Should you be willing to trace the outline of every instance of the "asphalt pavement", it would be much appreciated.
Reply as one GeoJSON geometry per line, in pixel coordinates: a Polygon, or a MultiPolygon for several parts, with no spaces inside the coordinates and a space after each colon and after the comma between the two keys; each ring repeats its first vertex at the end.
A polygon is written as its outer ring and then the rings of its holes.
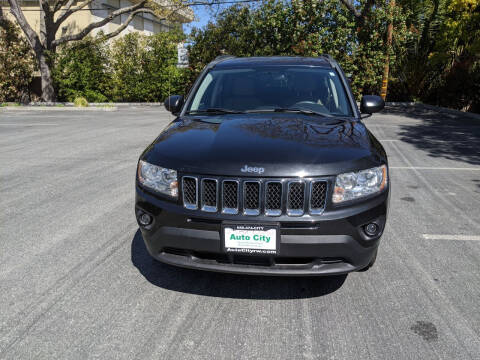
{"type": "Polygon", "coordinates": [[[160,108],[130,108],[109,112],[0,110],[0,359],[382,359],[480,359],[480,121],[430,110],[396,107],[364,121],[385,147],[389,157],[392,186],[389,219],[375,266],[370,271],[331,278],[281,278],[228,275],[175,268],[152,261],[146,251],[134,217],[134,177],[139,154],[173,118],[160,108]]]}

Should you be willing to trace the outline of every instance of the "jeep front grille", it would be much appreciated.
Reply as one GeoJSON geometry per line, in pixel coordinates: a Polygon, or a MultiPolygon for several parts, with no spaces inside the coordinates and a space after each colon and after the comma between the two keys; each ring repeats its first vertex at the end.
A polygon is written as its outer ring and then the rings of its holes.
{"type": "Polygon", "coordinates": [[[325,207],[327,195],[327,180],[321,179],[286,179],[282,180],[272,179],[238,179],[192,176],[187,175],[182,177],[182,190],[184,207],[190,210],[198,210],[213,213],[219,212],[231,215],[257,216],[263,214],[267,216],[280,216],[284,214],[291,216],[301,216],[305,214],[316,215],[321,215],[325,207]]]}
{"type": "Polygon", "coordinates": [[[244,215],[260,215],[260,181],[244,181],[243,200],[244,215]]]}
{"type": "Polygon", "coordinates": [[[222,197],[222,212],[226,214],[237,214],[239,207],[238,195],[239,191],[239,182],[234,180],[223,180],[222,197]]]}
{"type": "Polygon", "coordinates": [[[288,181],[287,210],[287,214],[290,216],[299,216],[303,215],[304,211],[305,186],[304,181],[288,181]]]}
{"type": "Polygon", "coordinates": [[[201,182],[201,210],[208,212],[216,212],[218,208],[217,206],[218,200],[218,193],[217,189],[218,181],[219,180],[207,178],[203,178],[201,182]]]}
{"type": "Polygon", "coordinates": [[[265,187],[265,214],[268,216],[277,216],[281,215],[282,211],[282,197],[283,193],[282,188],[282,182],[278,181],[267,181],[265,187]]]}
{"type": "Polygon", "coordinates": [[[322,214],[325,204],[326,196],[326,182],[322,181],[312,181],[310,188],[310,213],[314,214],[322,214]]]}
{"type": "Polygon", "coordinates": [[[197,181],[197,178],[193,177],[183,177],[182,183],[183,185],[183,199],[184,205],[187,209],[196,210],[198,207],[197,181]]]}

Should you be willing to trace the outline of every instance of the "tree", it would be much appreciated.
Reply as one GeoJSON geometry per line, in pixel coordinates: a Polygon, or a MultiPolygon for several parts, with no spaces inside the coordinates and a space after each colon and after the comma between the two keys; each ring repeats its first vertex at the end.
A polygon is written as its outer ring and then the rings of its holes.
{"type": "Polygon", "coordinates": [[[408,9],[406,24],[410,32],[409,37],[406,43],[404,56],[399,59],[397,66],[396,76],[398,77],[398,87],[404,97],[408,96],[410,101],[420,99],[425,95],[426,90],[438,73],[443,71],[430,61],[431,55],[435,48],[441,31],[442,25],[446,20],[446,3],[451,0],[396,0],[398,6],[408,9]]]}
{"type": "Polygon", "coordinates": [[[176,32],[163,32],[151,36],[147,36],[136,33],[128,34],[114,41],[111,47],[110,65],[112,72],[112,97],[114,101],[125,101],[129,102],[146,101],[162,101],[170,94],[181,93],[184,80],[185,69],[177,68],[177,44],[184,40],[184,36],[176,32]]]}
{"type": "Polygon", "coordinates": [[[111,91],[112,81],[112,76],[110,68],[110,50],[107,42],[88,36],[82,40],[66,44],[58,53],[55,58],[55,65],[53,69],[53,75],[55,86],[59,100],[73,102],[76,97],[84,97],[90,102],[108,102],[111,91]]]}
{"type": "Polygon", "coordinates": [[[30,47],[25,40],[20,34],[20,29],[12,22],[1,16],[1,8],[0,10],[0,21],[2,26],[0,28],[0,102],[11,101],[24,101],[28,100],[28,87],[33,75],[35,61],[30,47]]]}
{"type": "MultiPolygon", "coordinates": [[[[386,46],[387,46],[386,53],[386,57],[384,67],[382,82],[381,95],[384,101],[386,99],[387,93],[389,76],[390,60],[390,54],[393,37],[393,21],[389,20],[387,31],[387,35],[386,46]]],[[[389,3],[391,12],[393,13],[395,6],[395,0],[390,0],[389,3]]]]}
{"type": "MultiPolygon", "coordinates": [[[[56,97],[52,77],[53,57],[58,46],[69,42],[81,40],[93,31],[124,15],[129,15],[114,32],[104,34],[104,39],[112,38],[122,32],[138,13],[148,13],[162,19],[174,19],[189,6],[197,4],[211,5],[219,2],[217,1],[170,0],[168,6],[160,6],[156,0],[133,0],[132,5],[120,8],[101,20],[89,24],[82,29],[78,33],[56,37],[57,32],[65,22],[72,14],[90,7],[95,0],[85,0],[81,2],[74,0],[39,0],[40,10],[40,31],[36,33],[27,21],[20,6],[20,0],[8,0],[10,7],[10,11],[21,28],[34,54],[41,75],[42,99],[48,102],[55,101],[56,97]]],[[[0,13],[0,19],[4,15],[0,13]]],[[[1,27],[3,22],[0,22],[1,27]]]]}
{"type": "Polygon", "coordinates": [[[480,0],[452,0],[445,3],[443,17],[443,21],[438,24],[438,30],[435,37],[435,41],[428,56],[431,69],[438,71],[429,71],[431,80],[425,90],[425,100],[432,103],[464,110],[478,112],[480,111],[480,0]]]}
{"type": "MultiPolygon", "coordinates": [[[[405,35],[405,24],[401,13],[396,11],[392,15],[386,0],[376,1],[374,7],[369,1],[350,3],[348,7],[340,0],[264,0],[257,6],[233,6],[220,13],[214,22],[209,23],[206,27],[192,31],[192,44],[190,48],[190,62],[195,71],[199,71],[207,63],[220,54],[220,49],[225,49],[227,53],[238,56],[281,55],[308,56],[318,56],[322,54],[330,54],[341,64],[345,72],[353,75],[352,88],[357,98],[363,93],[379,93],[386,57],[386,36],[388,24],[391,18],[396,30],[392,42],[392,47],[400,47],[405,35]]],[[[395,56],[391,56],[389,61],[395,61],[395,56]]]]}

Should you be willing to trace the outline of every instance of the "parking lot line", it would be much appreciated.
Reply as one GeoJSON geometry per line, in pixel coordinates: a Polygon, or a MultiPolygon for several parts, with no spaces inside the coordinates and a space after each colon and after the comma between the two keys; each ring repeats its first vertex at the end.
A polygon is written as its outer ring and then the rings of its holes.
{"type": "Polygon", "coordinates": [[[389,169],[413,170],[444,170],[463,171],[480,171],[480,167],[424,167],[404,166],[389,166],[389,169]]]}
{"type": "MultiPolygon", "coordinates": [[[[373,127],[382,128],[396,128],[408,126],[416,126],[420,124],[418,122],[414,122],[398,124],[388,124],[388,125],[372,123],[370,122],[366,122],[365,124],[367,128],[373,127]]],[[[429,125],[429,129],[446,129],[453,128],[458,129],[459,126],[468,127],[468,129],[475,129],[480,127],[480,125],[475,125],[471,124],[465,125],[457,125],[444,124],[440,125],[429,125]]]]}
{"type": "Polygon", "coordinates": [[[469,241],[480,241],[480,236],[472,235],[456,235],[436,234],[423,234],[423,238],[429,240],[448,240],[469,241]]]}

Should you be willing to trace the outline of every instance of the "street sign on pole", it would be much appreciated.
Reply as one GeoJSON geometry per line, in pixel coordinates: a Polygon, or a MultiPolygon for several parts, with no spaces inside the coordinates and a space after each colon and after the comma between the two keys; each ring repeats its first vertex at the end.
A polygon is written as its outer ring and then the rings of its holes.
{"type": "Polygon", "coordinates": [[[177,67],[182,68],[188,67],[189,63],[188,58],[188,51],[183,42],[178,44],[177,49],[178,58],[177,63],[177,67]]]}

